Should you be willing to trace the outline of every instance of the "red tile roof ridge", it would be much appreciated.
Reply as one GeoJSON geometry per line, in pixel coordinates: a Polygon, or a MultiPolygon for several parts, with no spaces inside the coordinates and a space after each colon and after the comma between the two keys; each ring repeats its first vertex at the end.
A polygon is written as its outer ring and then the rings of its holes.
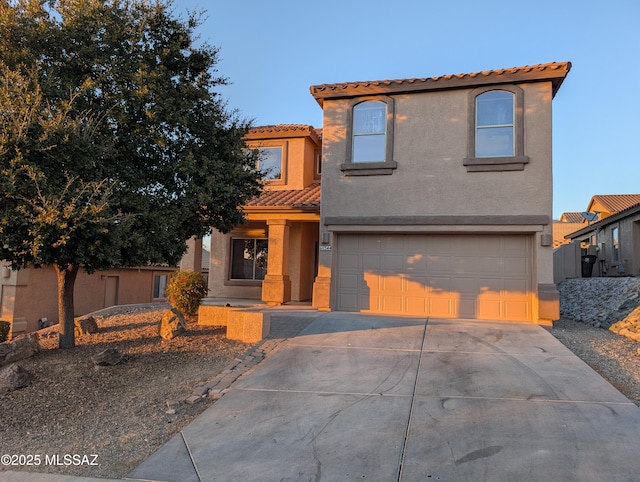
{"type": "Polygon", "coordinates": [[[258,196],[249,201],[245,206],[248,207],[281,207],[304,208],[319,208],[321,196],[321,184],[318,182],[310,185],[305,188],[296,190],[265,190],[258,196]]]}
{"type": "Polygon", "coordinates": [[[266,125],[253,127],[249,129],[249,132],[271,132],[294,131],[315,131],[315,128],[313,126],[305,124],[274,124],[272,125],[266,125]]]}
{"type": "Polygon", "coordinates": [[[611,212],[618,212],[634,206],[640,202],[640,194],[610,194],[608,195],[594,195],[589,205],[589,209],[596,201],[605,207],[611,212]]]}
{"type": "Polygon", "coordinates": [[[522,72],[527,72],[565,69],[570,70],[571,66],[571,62],[551,62],[549,63],[539,64],[499,69],[488,70],[472,73],[449,74],[425,78],[417,78],[386,80],[374,80],[347,82],[328,84],[322,84],[311,86],[312,93],[327,90],[343,89],[373,85],[375,86],[397,84],[425,82],[436,82],[440,80],[448,80],[453,78],[462,79],[466,77],[473,78],[480,76],[485,76],[511,74],[522,72]]]}

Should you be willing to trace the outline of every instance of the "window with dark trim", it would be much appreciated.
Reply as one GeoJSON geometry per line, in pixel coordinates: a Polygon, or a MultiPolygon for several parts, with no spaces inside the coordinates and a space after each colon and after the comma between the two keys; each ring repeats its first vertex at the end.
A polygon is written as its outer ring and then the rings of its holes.
{"type": "Polygon", "coordinates": [[[612,243],[612,262],[616,262],[620,261],[620,255],[619,234],[618,227],[616,226],[611,229],[612,243]]]}
{"type": "Polygon", "coordinates": [[[165,299],[165,292],[168,281],[168,274],[156,274],[153,278],[153,290],[152,299],[165,299]]]}
{"type": "Polygon", "coordinates": [[[233,280],[259,281],[263,280],[267,272],[268,244],[268,240],[260,238],[233,238],[231,241],[231,262],[229,278],[233,280]]]}
{"type": "Polygon", "coordinates": [[[259,163],[258,167],[263,173],[263,180],[282,180],[283,162],[283,148],[279,146],[277,147],[265,147],[260,149],[259,163]]]}
{"type": "Polygon", "coordinates": [[[490,87],[484,87],[472,90],[468,98],[468,142],[467,157],[463,162],[469,172],[474,171],[494,171],[523,170],[529,159],[524,153],[524,91],[516,86],[501,86],[500,88],[490,87]]]}
{"type": "Polygon", "coordinates": [[[398,164],[393,160],[393,138],[394,106],[392,97],[378,96],[373,98],[359,99],[352,100],[348,113],[347,123],[349,127],[349,132],[347,138],[347,146],[346,159],[341,168],[345,175],[391,175],[398,164]]]}

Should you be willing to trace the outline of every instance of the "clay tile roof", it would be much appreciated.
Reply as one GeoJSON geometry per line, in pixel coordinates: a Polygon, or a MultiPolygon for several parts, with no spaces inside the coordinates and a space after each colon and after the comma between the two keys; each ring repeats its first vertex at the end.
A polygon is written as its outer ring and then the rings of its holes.
{"type": "Polygon", "coordinates": [[[589,205],[590,208],[596,202],[605,208],[607,212],[614,213],[622,211],[639,203],[640,203],[640,194],[620,194],[616,195],[594,195],[589,205]]]}
{"type": "Polygon", "coordinates": [[[320,183],[315,183],[302,190],[264,190],[258,197],[254,198],[245,205],[247,207],[277,207],[306,208],[319,209],[320,205],[321,192],[320,183]]]}
{"type": "Polygon", "coordinates": [[[255,140],[273,138],[310,137],[315,141],[319,142],[321,130],[314,128],[313,126],[301,124],[279,124],[275,125],[271,125],[252,127],[247,134],[245,138],[255,140]]]}
{"type": "Polygon", "coordinates": [[[582,223],[584,220],[580,212],[566,212],[561,215],[560,220],[561,221],[565,223],[582,223]]]}
{"type": "Polygon", "coordinates": [[[549,63],[464,74],[452,74],[426,78],[368,81],[360,81],[343,83],[314,85],[309,88],[311,92],[321,106],[325,98],[352,97],[362,95],[389,92],[397,93],[402,92],[412,92],[495,84],[510,82],[526,82],[546,80],[552,80],[554,96],[571,68],[571,62],[553,62],[549,63]]]}

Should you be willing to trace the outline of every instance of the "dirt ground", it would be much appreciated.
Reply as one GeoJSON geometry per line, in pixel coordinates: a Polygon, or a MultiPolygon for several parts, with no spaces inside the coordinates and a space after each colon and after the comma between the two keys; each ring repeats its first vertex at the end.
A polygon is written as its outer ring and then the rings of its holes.
{"type": "Polygon", "coordinates": [[[0,465],[0,470],[20,470],[100,477],[121,478],[214,402],[205,398],[195,404],[184,403],[195,387],[219,373],[247,349],[248,345],[225,339],[225,328],[189,324],[187,333],[167,342],[158,337],[158,324],[167,306],[137,310],[132,308],[98,319],[99,333],[78,338],[74,350],[58,350],[54,338],[40,340],[45,349],[33,357],[17,362],[34,375],[34,382],[29,387],[0,395],[0,455],[31,455],[31,465],[25,466],[30,460],[14,460],[17,465],[0,465]],[[116,348],[125,356],[116,366],[96,366],[90,358],[106,348],[116,348]]]}

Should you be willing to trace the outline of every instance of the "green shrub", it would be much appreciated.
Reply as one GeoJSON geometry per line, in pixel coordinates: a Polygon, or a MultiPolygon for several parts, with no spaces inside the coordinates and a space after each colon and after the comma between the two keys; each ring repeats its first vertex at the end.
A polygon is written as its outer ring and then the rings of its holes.
{"type": "Polygon", "coordinates": [[[166,287],[166,296],[170,304],[186,316],[193,316],[197,314],[201,299],[205,297],[209,291],[205,280],[200,273],[187,270],[182,270],[173,274],[166,287]]]}
{"type": "Polygon", "coordinates": [[[7,321],[0,320],[0,343],[1,343],[7,340],[8,338],[11,326],[11,323],[7,321]]]}

